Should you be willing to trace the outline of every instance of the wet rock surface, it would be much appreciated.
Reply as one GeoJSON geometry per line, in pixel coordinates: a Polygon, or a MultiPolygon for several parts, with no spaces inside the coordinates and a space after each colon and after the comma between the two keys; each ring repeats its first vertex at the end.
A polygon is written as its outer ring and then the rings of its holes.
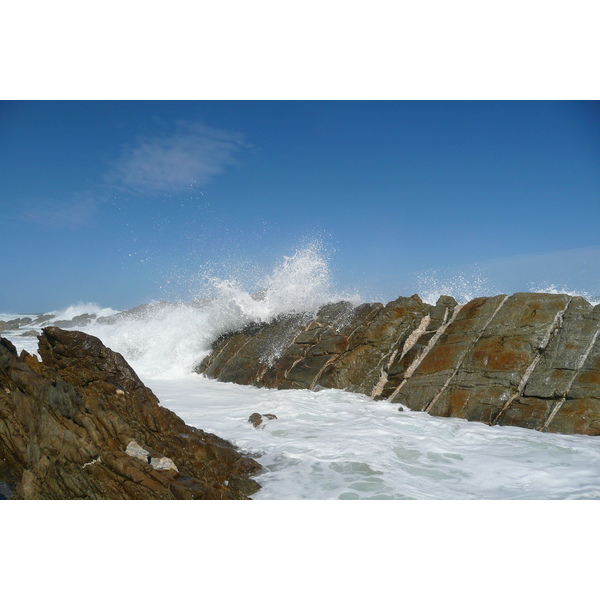
{"type": "Polygon", "coordinates": [[[264,428],[265,426],[263,423],[266,418],[267,422],[269,420],[277,419],[276,415],[268,413],[264,414],[254,413],[249,416],[248,421],[253,424],[254,428],[264,428]]]}
{"type": "Polygon", "coordinates": [[[344,302],[323,306],[314,319],[295,315],[277,320],[270,324],[251,325],[236,333],[223,336],[215,342],[214,350],[196,370],[218,380],[284,389],[313,389],[318,386],[362,392],[375,387],[388,360],[415,328],[429,309],[417,296],[399,299],[384,306],[378,303],[361,305],[355,308],[344,302]]]}
{"type": "Polygon", "coordinates": [[[561,294],[519,293],[475,299],[461,306],[449,296],[442,296],[434,307],[426,304],[417,296],[401,298],[387,304],[365,304],[355,307],[342,303],[324,306],[314,318],[295,316],[280,319],[270,324],[256,324],[221,337],[196,371],[212,378],[262,387],[318,389],[322,387],[347,389],[378,399],[388,398],[409,408],[439,416],[457,417],[489,424],[512,425],[552,432],[600,435],[600,305],[593,306],[583,298],[561,294]]]}
{"type": "Polygon", "coordinates": [[[227,441],[187,425],[175,414],[161,406],[151,390],[145,386],[121,355],[108,349],[95,337],[78,332],[49,327],[40,334],[39,352],[43,362],[23,351],[19,357],[9,340],[0,338],[0,495],[5,498],[26,499],[245,499],[260,488],[251,478],[261,467],[252,458],[243,456],[227,441]]]}

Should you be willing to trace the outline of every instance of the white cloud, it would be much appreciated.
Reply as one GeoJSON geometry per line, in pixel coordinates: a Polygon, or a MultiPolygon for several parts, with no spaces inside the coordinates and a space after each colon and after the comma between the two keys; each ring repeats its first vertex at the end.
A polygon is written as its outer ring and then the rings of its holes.
{"type": "Polygon", "coordinates": [[[74,192],[71,197],[54,200],[40,199],[30,202],[18,217],[50,229],[80,229],[90,223],[110,196],[106,184],[121,191],[150,195],[188,190],[192,187],[206,184],[213,177],[223,172],[228,165],[235,164],[237,154],[247,146],[242,135],[194,123],[182,122],[176,124],[175,131],[169,135],[146,137],[134,145],[124,147],[120,156],[104,180],[104,185],[96,186],[95,192],[88,191],[74,192]]]}
{"type": "Polygon", "coordinates": [[[108,178],[108,182],[122,189],[139,193],[154,193],[183,191],[191,186],[205,184],[213,177],[223,172],[226,166],[235,162],[235,156],[244,146],[243,135],[191,123],[179,123],[177,131],[170,136],[146,138],[142,140],[135,146],[124,148],[121,156],[108,178]]]}

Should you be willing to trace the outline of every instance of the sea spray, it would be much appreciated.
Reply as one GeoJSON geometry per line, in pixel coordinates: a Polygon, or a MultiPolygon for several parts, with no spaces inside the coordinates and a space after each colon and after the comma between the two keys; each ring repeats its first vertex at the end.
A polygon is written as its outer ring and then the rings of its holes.
{"type": "MultiPolygon", "coordinates": [[[[447,295],[455,298],[460,304],[464,304],[477,297],[487,297],[505,293],[512,293],[524,290],[515,289],[511,290],[500,289],[490,281],[484,270],[478,267],[468,271],[443,273],[435,270],[427,271],[416,275],[416,291],[423,301],[434,306],[441,295],[447,295]]],[[[585,290],[577,289],[557,283],[541,282],[530,282],[526,291],[535,293],[564,294],[572,296],[581,296],[593,305],[600,304],[600,297],[592,294],[585,290]]]]}
{"type": "MultiPolygon", "coordinates": [[[[211,293],[187,303],[157,302],[122,313],[88,304],[73,305],[37,323],[2,335],[10,338],[19,348],[35,352],[37,340],[21,333],[86,314],[96,315],[86,327],[72,326],[100,337],[106,345],[123,354],[165,407],[172,409],[188,423],[231,440],[243,450],[256,454],[264,469],[258,481],[264,486],[255,498],[421,498],[476,498],[521,499],[600,498],[600,440],[586,436],[549,434],[512,427],[490,427],[457,419],[433,417],[424,413],[397,410],[397,405],[334,389],[317,391],[260,389],[213,381],[190,373],[195,363],[208,353],[216,336],[254,321],[267,322],[281,314],[311,312],[321,304],[341,298],[331,287],[327,261],[310,247],[283,259],[270,275],[256,281],[256,286],[241,285],[235,278],[211,278],[211,293]],[[253,412],[277,414],[277,418],[258,431],[247,419],[253,412]]],[[[419,291],[428,303],[434,303],[441,294],[456,295],[461,303],[477,296],[493,293],[483,281],[465,276],[454,281],[429,275],[419,291]]]]}
{"type": "Polygon", "coordinates": [[[113,310],[112,308],[103,308],[94,303],[81,302],[70,306],[63,310],[51,311],[50,314],[54,314],[54,321],[67,321],[72,320],[83,315],[92,315],[96,318],[108,317],[116,314],[120,311],[113,310]]]}
{"type": "Polygon", "coordinates": [[[566,294],[572,296],[581,296],[593,305],[600,304],[600,297],[591,295],[586,290],[573,290],[568,288],[567,286],[554,284],[545,282],[541,283],[530,282],[528,291],[536,293],[561,294],[566,294]]]}
{"type": "Polygon", "coordinates": [[[267,323],[280,316],[293,314],[314,315],[322,305],[344,299],[358,304],[360,297],[334,292],[328,263],[317,244],[310,244],[283,258],[271,273],[257,280],[254,287],[259,291],[249,290],[235,279],[206,276],[206,296],[187,303],[172,303],[158,302],[124,314],[121,318],[95,321],[81,329],[100,338],[108,346],[122,353],[142,376],[176,377],[188,374],[210,351],[212,342],[224,333],[237,330],[251,323],[267,323]]]}
{"type": "Polygon", "coordinates": [[[284,257],[281,263],[274,269],[273,273],[266,276],[259,282],[258,291],[251,293],[243,287],[239,281],[230,279],[209,278],[210,282],[217,295],[213,302],[214,317],[222,321],[225,328],[245,324],[249,322],[268,322],[277,316],[285,314],[314,313],[324,304],[339,299],[332,291],[329,267],[323,256],[313,246],[297,250],[291,257],[284,257]]]}
{"type": "Polygon", "coordinates": [[[445,295],[453,297],[460,304],[464,304],[476,297],[497,295],[496,294],[500,293],[491,286],[483,271],[477,269],[469,273],[460,273],[443,276],[434,270],[417,275],[417,292],[423,301],[428,304],[435,305],[440,296],[445,295]]]}

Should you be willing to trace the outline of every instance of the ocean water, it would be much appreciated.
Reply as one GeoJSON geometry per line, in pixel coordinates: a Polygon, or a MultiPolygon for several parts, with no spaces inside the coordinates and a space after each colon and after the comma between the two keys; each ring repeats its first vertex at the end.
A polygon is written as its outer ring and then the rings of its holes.
{"type": "MultiPolygon", "coordinates": [[[[188,303],[157,302],[124,312],[89,304],[77,304],[60,311],[50,311],[45,315],[0,315],[0,321],[28,316],[33,322],[4,333],[19,349],[37,352],[36,332],[44,326],[54,324],[96,335],[109,347],[123,354],[146,384],[154,391],[162,405],[180,415],[187,423],[226,438],[256,458],[264,468],[257,478],[262,487],[253,499],[502,499],[600,499],[600,439],[587,436],[551,434],[511,427],[494,427],[399,409],[399,405],[340,390],[271,390],[214,381],[193,373],[193,368],[209,353],[211,343],[218,335],[253,321],[269,321],[278,315],[293,313],[312,314],[325,302],[344,299],[359,303],[360,298],[336,293],[331,287],[328,264],[316,249],[308,247],[282,260],[279,266],[261,282],[260,291],[252,293],[233,280],[211,280],[212,293],[188,303]],[[254,412],[274,414],[278,418],[266,421],[257,429],[247,419],[254,412]]],[[[483,282],[458,278],[454,289],[449,281],[437,283],[429,276],[420,292],[425,301],[434,302],[441,293],[454,294],[461,302],[485,293],[483,282]]]]}

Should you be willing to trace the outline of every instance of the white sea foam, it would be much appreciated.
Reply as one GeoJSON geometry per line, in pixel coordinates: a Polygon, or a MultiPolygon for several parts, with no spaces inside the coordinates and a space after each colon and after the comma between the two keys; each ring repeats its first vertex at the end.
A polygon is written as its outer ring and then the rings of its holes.
{"type": "Polygon", "coordinates": [[[314,392],[303,390],[271,390],[218,382],[194,375],[175,380],[148,380],[148,384],[161,399],[161,403],[181,416],[186,422],[230,440],[244,450],[256,454],[264,470],[256,480],[264,487],[253,497],[260,499],[521,499],[600,498],[600,440],[586,436],[548,434],[515,427],[495,427],[454,419],[435,417],[420,412],[398,411],[398,404],[375,402],[362,395],[333,389],[314,392]],[[275,414],[277,419],[267,421],[263,429],[255,429],[247,418],[254,412],[275,414]]]}
{"type": "Polygon", "coordinates": [[[119,312],[111,308],[103,308],[93,303],[82,303],[84,302],[69,306],[65,309],[53,311],[49,311],[55,317],[48,321],[50,324],[55,321],[68,321],[85,314],[97,317],[107,317],[118,313],[119,312]]]}

